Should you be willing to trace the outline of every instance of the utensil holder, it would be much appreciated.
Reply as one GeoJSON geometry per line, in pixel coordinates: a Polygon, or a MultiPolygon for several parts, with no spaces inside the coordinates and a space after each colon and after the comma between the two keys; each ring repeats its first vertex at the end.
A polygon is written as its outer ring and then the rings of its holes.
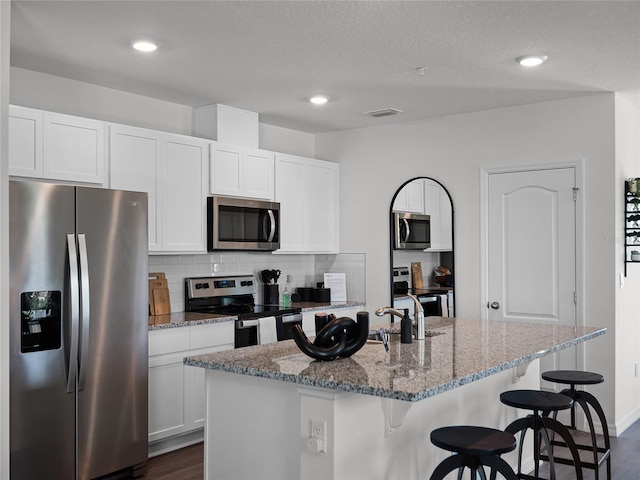
{"type": "Polygon", "coordinates": [[[263,284],[263,303],[266,305],[279,305],[280,301],[279,296],[279,284],[263,284]]]}

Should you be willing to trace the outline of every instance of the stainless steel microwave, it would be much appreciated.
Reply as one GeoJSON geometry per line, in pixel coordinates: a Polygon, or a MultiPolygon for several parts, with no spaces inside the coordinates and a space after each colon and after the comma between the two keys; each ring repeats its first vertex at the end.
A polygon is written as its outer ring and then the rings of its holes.
{"type": "Polygon", "coordinates": [[[207,197],[207,242],[209,251],[220,250],[253,250],[272,251],[280,248],[280,203],[264,200],[217,196],[207,197]]]}
{"type": "Polygon", "coordinates": [[[393,217],[395,234],[394,237],[394,249],[404,249],[423,250],[431,247],[430,236],[431,229],[430,226],[430,215],[425,215],[406,212],[394,212],[393,217]]]}

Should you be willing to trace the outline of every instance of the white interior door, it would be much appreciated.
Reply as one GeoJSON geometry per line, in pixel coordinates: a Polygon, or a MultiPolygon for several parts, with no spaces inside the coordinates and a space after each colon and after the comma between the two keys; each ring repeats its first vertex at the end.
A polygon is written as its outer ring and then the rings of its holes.
{"type": "MultiPolygon", "coordinates": [[[[563,325],[576,325],[576,214],[575,201],[576,173],[574,168],[553,169],[489,174],[487,212],[488,264],[487,275],[489,319],[511,321],[539,322],[563,325]]],[[[574,347],[542,358],[541,371],[557,369],[576,369],[577,359],[574,347]]],[[[543,382],[544,389],[553,386],[543,382]]]]}

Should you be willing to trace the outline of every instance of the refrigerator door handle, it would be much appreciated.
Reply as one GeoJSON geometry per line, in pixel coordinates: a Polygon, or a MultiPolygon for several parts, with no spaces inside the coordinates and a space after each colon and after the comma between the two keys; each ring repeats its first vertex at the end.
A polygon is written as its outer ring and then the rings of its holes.
{"type": "Polygon", "coordinates": [[[67,234],[67,244],[69,268],[69,284],[70,320],[69,324],[70,330],[69,347],[67,367],[67,385],[66,389],[67,393],[71,393],[75,391],[75,385],[77,369],[78,340],[79,318],[79,283],[76,242],[74,234],[67,234]]]}
{"type": "Polygon", "coordinates": [[[79,366],[78,391],[84,390],[86,381],[87,362],[89,342],[90,320],[90,298],[88,261],[86,239],[85,234],[78,234],[79,257],[80,263],[80,290],[81,296],[80,300],[81,318],[81,338],[79,366]]]}

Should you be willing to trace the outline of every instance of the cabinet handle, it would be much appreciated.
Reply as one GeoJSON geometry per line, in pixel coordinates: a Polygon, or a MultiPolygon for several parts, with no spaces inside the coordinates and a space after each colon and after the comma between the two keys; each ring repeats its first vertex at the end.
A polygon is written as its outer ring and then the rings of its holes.
{"type": "Polygon", "coordinates": [[[490,303],[489,304],[488,302],[487,307],[492,309],[497,310],[500,308],[500,303],[496,301],[490,303]]]}

